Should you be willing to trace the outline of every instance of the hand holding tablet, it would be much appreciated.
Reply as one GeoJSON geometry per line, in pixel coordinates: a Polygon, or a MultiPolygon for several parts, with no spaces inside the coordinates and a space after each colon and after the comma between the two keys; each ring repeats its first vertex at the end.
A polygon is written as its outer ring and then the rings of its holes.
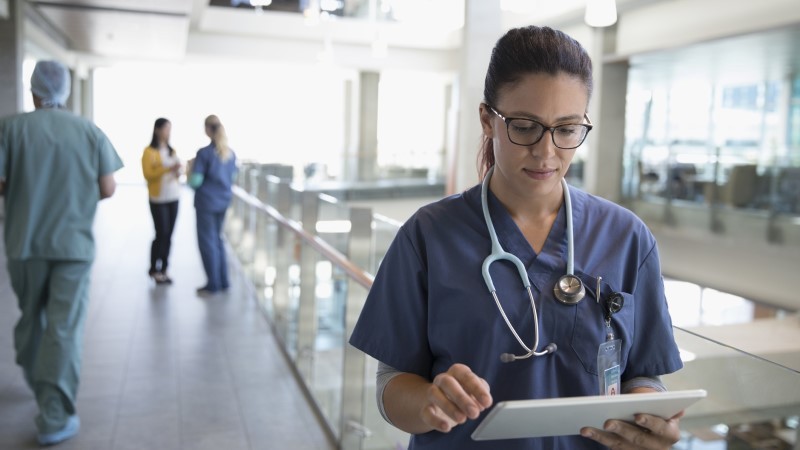
{"type": "Polygon", "coordinates": [[[479,440],[526,438],[547,436],[578,435],[582,427],[591,427],[602,429],[606,419],[617,419],[633,422],[635,414],[644,413],[666,418],[673,416],[706,396],[706,391],[699,389],[657,393],[557,398],[550,399],[507,401],[498,403],[473,432],[472,439],[479,440]]]}

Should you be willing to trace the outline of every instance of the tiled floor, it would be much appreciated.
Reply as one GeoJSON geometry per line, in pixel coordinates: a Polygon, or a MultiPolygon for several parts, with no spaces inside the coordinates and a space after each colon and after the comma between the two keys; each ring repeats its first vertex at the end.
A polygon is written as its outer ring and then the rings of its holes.
{"type": "MultiPolygon", "coordinates": [[[[236,271],[236,265],[231,263],[232,283],[229,293],[207,298],[197,297],[194,289],[205,282],[195,238],[192,199],[188,191],[182,200],[173,242],[170,273],[175,281],[172,286],[155,286],[146,274],[153,231],[144,186],[120,186],[112,199],[101,202],[95,223],[98,254],[93,267],[90,306],[86,324],[83,368],[78,403],[82,426],[79,436],[56,447],[60,449],[100,450],[147,449],[161,450],[184,449],[334,449],[305,398],[268,325],[236,271]]],[[[12,330],[18,316],[16,299],[9,285],[4,248],[0,257],[0,450],[39,448],[34,439],[36,405],[14,361],[12,330]]]]}

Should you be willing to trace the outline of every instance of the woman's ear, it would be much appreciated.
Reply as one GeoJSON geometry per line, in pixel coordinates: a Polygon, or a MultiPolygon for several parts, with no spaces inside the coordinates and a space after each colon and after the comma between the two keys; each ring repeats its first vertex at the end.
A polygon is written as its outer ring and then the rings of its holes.
{"type": "Polygon", "coordinates": [[[491,139],[493,136],[493,132],[492,121],[494,117],[487,104],[481,103],[479,107],[479,116],[483,133],[487,138],[491,139]]]}

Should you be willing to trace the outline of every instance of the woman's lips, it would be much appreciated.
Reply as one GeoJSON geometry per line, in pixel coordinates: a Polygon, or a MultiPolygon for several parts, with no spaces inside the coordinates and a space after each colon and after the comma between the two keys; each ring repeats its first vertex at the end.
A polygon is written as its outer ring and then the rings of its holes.
{"type": "Polygon", "coordinates": [[[526,175],[531,178],[537,180],[543,180],[547,179],[551,177],[556,173],[556,169],[537,169],[533,170],[527,169],[523,169],[526,175]]]}

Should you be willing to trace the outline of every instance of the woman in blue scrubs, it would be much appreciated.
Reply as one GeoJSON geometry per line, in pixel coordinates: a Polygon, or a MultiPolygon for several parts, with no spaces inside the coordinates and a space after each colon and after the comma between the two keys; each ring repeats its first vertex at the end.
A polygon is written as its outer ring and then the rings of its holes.
{"type": "Polygon", "coordinates": [[[207,284],[197,289],[198,293],[202,295],[215,293],[226,290],[229,286],[225,250],[221,234],[225,213],[231,201],[233,177],[237,170],[235,154],[228,145],[226,133],[218,117],[212,114],[205,119],[205,133],[212,140],[209,145],[199,150],[192,164],[191,174],[188,184],[196,190],[194,199],[198,244],[203,264],[207,277],[207,284]]]}
{"type": "MultiPolygon", "coordinates": [[[[561,32],[548,28],[528,27],[511,30],[497,42],[490,59],[479,117],[484,137],[480,158],[482,178],[492,169],[486,202],[500,245],[523,262],[538,314],[539,352],[552,342],[558,350],[539,356],[503,363],[501,353],[524,353],[481,277],[482,264],[493,248],[482,210],[481,185],[422,208],[401,227],[376,276],[350,343],[380,361],[377,384],[379,408],[387,421],[412,435],[409,449],[569,449],[628,448],[667,449],[679,439],[679,415],[667,419],[646,415],[639,416],[636,424],[610,420],[604,430],[585,428],[581,435],[496,441],[473,441],[470,436],[492,405],[499,401],[599,395],[598,352],[611,328],[622,344],[618,370],[623,394],[665,390],[658,377],[682,368],[666,303],[656,242],[642,221],[620,206],[569,187],[574,228],[574,273],[586,287],[586,299],[576,304],[565,304],[555,299],[554,286],[567,271],[568,248],[564,178],[576,150],[591,128],[587,110],[592,91],[591,61],[579,43],[561,32]],[[624,304],[607,325],[603,305],[612,293],[622,294],[624,304]],[[602,277],[598,295],[597,278],[602,277]]],[[[490,267],[496,293],[510,324],[529,346],[534,341],[535,325],[531,302],[516,267],[501,260],[490,267]]]]}

